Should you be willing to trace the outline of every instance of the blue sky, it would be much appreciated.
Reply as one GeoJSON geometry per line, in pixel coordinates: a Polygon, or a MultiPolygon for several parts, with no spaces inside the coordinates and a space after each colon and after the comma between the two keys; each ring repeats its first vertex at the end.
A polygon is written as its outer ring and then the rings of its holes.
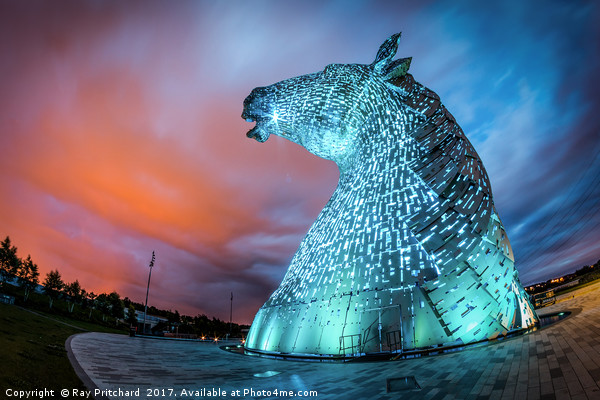
{"type": "Polygon", "coordinates": [[[329,63],[372,63],[380,44],[393,33],[403,31],[398,57],[413,57],[410,71],[416,80],[438,93],[476,148],[490,176],[496,207],[511,240],[522,282],[528,284],[560,275],[600,259],[600,124],[598,90],[600,15],[597,4],[590,1],[509,1],[490,4],[475,1],[429,2],[342,1],[112,2],[101,1],[34,2],[0,1],[0,52],[0,78],[3,89],[0,95],[0,184],[3,188],[0,212],[0,236],[10,235],[23,258],[30,253],[43,273],[58,267],[66,281],[79,280],[84,288],[98,292],[114,290],[137,301],[144,301],[147,266],[153,249],[157,254],[150,303],[189,314],[205,313],[228,319],[229,291],[234,291],[236,320],[247,323],[279,283],[302,238],[336,187],[337,167],[276,136],[261,144],[244,137],[249,125],[240,118],[243,100],[252,88],[321,69],[329,63]]]}

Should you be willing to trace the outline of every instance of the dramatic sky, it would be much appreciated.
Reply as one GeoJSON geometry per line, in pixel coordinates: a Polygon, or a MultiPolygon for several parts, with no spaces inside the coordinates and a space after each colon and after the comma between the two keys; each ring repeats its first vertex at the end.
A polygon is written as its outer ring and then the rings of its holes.
{"type": "Polygon", "coordinates": [[[243,100],[252,88],[321,69],[329,63],[371,63],[381,43],[394,32],[403,31],[398,57],[414,57],[410,71],[418,81],[437,92],[475,146],[490,176],[496,207],[504,223],[515,252],[522,282],[527,284],[557,276],[600,259],[600,119],[599,6],[594,1],[501,1],[395,2],[359,1],[140,1],[0,1],[0,239],[10,236],[22,258],[30,254],[43,275],[57,268],[68,283],[77,279],[88,292],[115,291],[143,303],[151,252],[156,250],[149,303],[191,315],[202,313],[228,320],[230,291],[234,291],[234,320],[246,324],[280,282],[300,241],[336,187],[338,167],[277,136],[261,144],[244,136],[251,125],[240,119],[243,100]]]}

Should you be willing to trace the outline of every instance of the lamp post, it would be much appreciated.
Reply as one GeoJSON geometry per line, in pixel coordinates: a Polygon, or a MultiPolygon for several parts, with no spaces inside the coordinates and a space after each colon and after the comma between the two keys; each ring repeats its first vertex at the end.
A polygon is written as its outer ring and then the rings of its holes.
{"type": "Polygon", "coordinates": [[[153,250],[152,254],[152,258],[151,261],[149,265],[149,276],[148,280],[146,298],[144,312],[144,335],[146,332],[146,321],[147,309],[148,299],[149,287],[151,276],[152,267],[154,266],[155,258],[155,254],[153,250]]]}
{"type": "Polygon", "coordinates": [[[230,306],[230,312],[229,329],[229,337],[231,336],[232,318],[232,310],[233,298],[233,294],[231,291],[230,306]]]}

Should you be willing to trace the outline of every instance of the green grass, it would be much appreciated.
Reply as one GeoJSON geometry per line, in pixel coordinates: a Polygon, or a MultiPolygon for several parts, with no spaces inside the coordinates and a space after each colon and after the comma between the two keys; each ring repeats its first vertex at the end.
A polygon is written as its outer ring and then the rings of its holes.
{"type": "Polygon", "coordinates": [[[117,330],[82,321],[75,320],[62,316],[48,314],[44,316],[38,315],[15,306],[0,303],[0,389],[2,393],[9,388],[17,390],[52,389],[56,390],[65,389],[85,389],[70,363],[65,348],[65,342],[69,336],[83,331],[63,324],[70,324],[86,330],[95,331],[124,333],[117,330]]]}
{"type": "Polygon", "coordinates": [[[92,322],[84,321],[76,319],[72,319],[62,315],[52,314],[45,312],[37,310],[31,310],[40,315],[80,328],[77,332],[88,331],[100,332],[113,333],[123,334],[125,333],[123,329],[118,329],[97,324],[92,322]]]}

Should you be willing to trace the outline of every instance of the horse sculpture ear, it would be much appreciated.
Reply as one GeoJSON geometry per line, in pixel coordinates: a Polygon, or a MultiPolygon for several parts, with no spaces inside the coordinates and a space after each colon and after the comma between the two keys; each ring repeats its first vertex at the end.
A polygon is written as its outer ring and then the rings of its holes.
{"type": "Polygon", "coordinates": [[[378,72],[382,72],[387,66],[395,55],[397,51],[398,45],[401,35],[401,33],[396,33],[388,38],[380,47],[373,63],[374,70],[378,72]]]}
{"type": "Polygon", "coordinates": [[[403,58],[398,60],[392,61],[393,58],[396,54],[401,35],[401,33],[396,33],[388,38],[380,47],[374,62],[372,64],[374,71],[382,75],[387,80],[391,80],[397,78],[406,74],[410,66],[412,58],[403,58]]]}

